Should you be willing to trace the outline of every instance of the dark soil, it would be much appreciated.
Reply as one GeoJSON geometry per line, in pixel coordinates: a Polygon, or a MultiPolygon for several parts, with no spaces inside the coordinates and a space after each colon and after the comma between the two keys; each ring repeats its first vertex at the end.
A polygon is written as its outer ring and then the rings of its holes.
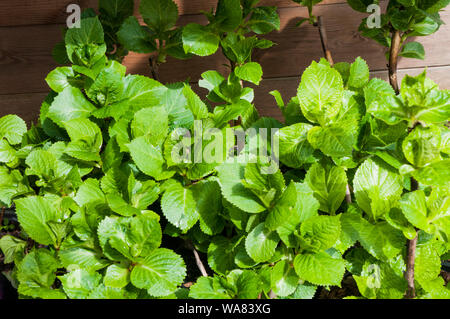
{"type": "Polygon", "coordinates": [[[329,291],[324,288],[321,289],[316,296],[317,299],[341,299],[345,297],[354,296],[361,296],[358,289],[355,281],[352,276],[348,276],[343,280],[341,288],[333,286],[329,291]]]}

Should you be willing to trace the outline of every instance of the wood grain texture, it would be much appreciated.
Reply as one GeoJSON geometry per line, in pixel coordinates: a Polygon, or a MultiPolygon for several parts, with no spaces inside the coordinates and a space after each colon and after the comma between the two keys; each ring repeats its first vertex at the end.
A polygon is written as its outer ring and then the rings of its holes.
{"type": "MultiPolygon", "coordinates": [[[[1,27],[0,32],[0,94],[13,94],[44,91],[47,87],[44,78],[56,65],[51,56],[51,49],[61,38],[61,25],[43,25],[41,26],[1,27]]],[[[272,48],[255,52],[254,59],[262,64],[265,78],[290,77],[300,75],[312,60],[318,60],[323,55],[316,27],[305,24],[301,28],[294,27],[297,20],[308,13],[305,8],[283,8],[278,10],[282,21],[280,31],[271,33],[266,37],[278,44],[272,48]]],[[[353,61],[355,57],[360,56],[366,60],[371,70],[386,70],[385,49],[373,41],[362,37],[357,30],[363,15],[354,11],[346,4],[330,4],[316,8],[317,13],[323,16],[328,31],[329,45],[335,61],[353,61]]],[[[169,58],[167,63],[161,66],[160,70],[162,82],[182,81],[188,78],[192,81],[197,81],[202,73],[215,68],[224,73],[228,71],[224,65],[227,61],[219,51],[213,56],[203,58],[195,57],[189,60],[177,60],[169,58]]],[[[443,49],[450,43],[450,7],[441,13],[441,17],[447,24],[442,26],[438,32],[428,37],[420,37],[416,39],[426,47],[426,60],[400,58],[399,68],[450,65],[450,50],[443,49]]],[[[129,72],[148,75],[148,55],[131,53],[124,61],[129,72]]],[[[192,22],[205,23],[205,17],[197,15],[187,15],[179,20],[182,25],[192,22]]]]}
{"type": "MultiPolygon", "coordinates": [[[[274,98],[268,93],[273,90],[279,90],[286,104],[291,97],[295,96],[300,82],[300,77],[284,77],[286,78],[269,79],[263,80],[259,86],[255,88],[255,104],[257,108],[262,116],[272,116],[279,120],[283,119],[280,111],[276,104],[274,98]]],[[[29,94],[0,95],[0,116],[8,114],[17,114],[23,118],[28,123],[35,122],[39,114],[39,110],[42,102],[48,93],[27,93],[29,94]]],[[[450,88],[450,65],[443,67],[434,67],[428,68],[427,75],[436,82],[439,83],[441,88],[450,88]]],[[[410,69],[403,69],[399,71],[399,77],[401,81],[405,74],[416,75],[424,70],[421,68],[414,68],[410,69]]],[[[377,77],[387,81],[388,77],[387,71],[372,72],[372,77],[377,77]]],[[[194,88],[203,98],[206,93],[204,89],[199,88],[194,85],[194,88]]]]}
{"type": "MultiPolygon", "coordinates": [[[[98,9],[98,0],[17,0],[13,1],[3,0],[0,3],[0,26],[8,26],[31,25],[64,23],[68,15],[65,10],[69,4],[78,4],[82,9],[91,8],[98,9]]],[[[202,11],[209,11],[214,8],[216,4],[216,0],[175,0],[178,6],[180,15],[197,14],[202,11]]],[[[285,7],[295,7],[299,5],[290,0],[262,0],[258,5],[285,7]]],[[[346,0],[324,0],[320,5],[334,3],[344,3],[346,0]]],[[[139,0],[135,0],[135,15],[139,17],[139,0]]]]}
{"type": "Polygon", "coordinates": [[[9,114],[15,114],[19,116],[27,122],[27,124],[36,123],[38,118],[41,105],[48,93],[28,93],[26,94],[0,95],[0,117],[9,114]]]}

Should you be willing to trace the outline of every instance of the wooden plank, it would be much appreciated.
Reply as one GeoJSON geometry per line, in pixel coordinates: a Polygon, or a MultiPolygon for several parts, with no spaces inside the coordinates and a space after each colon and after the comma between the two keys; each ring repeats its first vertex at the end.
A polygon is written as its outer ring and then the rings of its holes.
{"type": "MultiPolygon", "coordinates": [[[[51,56],[51,49],[61,38],[59,25],[8,27],[0,28],[0,94],[12,94],[32,92],[41,92],[47,89],[44,78],[56,65],[51,56]]],[[[265,78],[272,78],[298,76],[313,60],[317,60],[322,56],[322,52],[318,33],[316,28],[306,24],[299,28],[295,27],[296,20],[307,14],[305,8],[285,8],[279,10],[282,20],[281,31],[272,33],[266,37],[279,44],[268,50],[256,51],[254,59],[262,64],[265,78]]],[[[373,41],[362,37],[357,30],[362,14],[356,13],[344,3],[317,7],[318,14],[323,15],[328,31],[329,45],[335,61],[352,61],[359,55],[367,61],[371,70],[386,70],[385,49],[373,41]]],[[[204,71],[215,69],[226,73],[226,68],[222,65],[227,62],[220,52],[213,56],[202,58],[198,57],[188,60],[169,59],[160,69],[160,76],[163,82],[183,81],[188,78],[196,82],[204,71]]],[[[443,50],[443,44],[450,43],[450,7],[442,12],[442,18],[447,24],[442,26],[440,30],[432,36],[417,38],[426,48],[426,60],[400,58],[399,68],[450,65],[450,50],[443,50]]],[[[148,55],[131,53],[124,61],[130,73],[149,74],[148,63],[148,55]]],[[[196,15],[182,16],[181,23],[185,24],[194,21],[205,22],[204,16],[196,15]]]]}
{"type": "MultiPolygon", "coordinates": [[[[65,10],[69,4],[78,4],[82,9],[91,8],[98,9],[98,0],[17,0],[15,1],[0,1],[0,26],[8,26],[31,25],[47,24],[64,23],[68,15],[65,10]]],[[[216,7],[217,0],[175,0],[178,6],[180,15],[197,14],[202,11],[208,11],[216,7]]],[[[262,0],[258,5],[285,7],[295,7],[299,5],[290,0],[262,0]]],[[[320,5],[334,3],[344,3],[346,0],[325,0],[320,5]]],[[[139,0],[135,0],[135,15],[139,16],[139,0]]]]}
{"type": "Polygon", "coordinates": [[[19,116],[27,122],[28,124],[32,123],[36,123],[38,118],[41,105],[48,93],[28,93],[26,94],[0,95],[0,117],[9,114],[15,114],[19,116]]]}
{"type": "MultiPolygon", "coordinates": [[[[276,104],[274,98],[268,93],[275,89],[280,91],[286,104],[296,94],[300,79],[299,77],[285,77],[287,78],[266,79],[261,82],[261,85],[255,88],[255,104],[262,116],[272,116],[279,120],[283,119],[280,111],[276,104]]],[[[39,114],[39,110],[42,102],[48,93],[32,93],[30,94],[4,95],[0,95],[0,117],[9,114],[16,114],[25,119],[28,123],[35,122],[39,114]]],[[[427,75],[437,83],[439,84],[441,89],[450,89],[450,78],[448,75],[450,72],[450,65],[443,67],[432,67],[428,69],[427,75]]],[[[401,81],[405,74],[416,75],[424,70],[420,68],[404,69],[399,70],[399,77],[401,81]]],[[[386,71],[377,71],[371,73],[372,77],[376,77],[381,78],[387,81],[388,75],[386,71]]],[[[196,90],[203,98],[207,91],[197,88],[196,90]]]]}

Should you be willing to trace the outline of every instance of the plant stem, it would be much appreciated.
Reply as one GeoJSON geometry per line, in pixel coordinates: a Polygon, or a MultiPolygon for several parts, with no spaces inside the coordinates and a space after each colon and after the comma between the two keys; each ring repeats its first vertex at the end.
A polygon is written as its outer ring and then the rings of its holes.
{"type": "MultiPolygon", "coordinates": [[[[407,290],[405,296],[406,299],[413,299],[415,296],[414,270],[417,241],[418,239],[418,231],[416,231],[416,235],[414,239],[408,240],[407,245],[407,263],[406,267],[405,278],[407,282],[407,290]]],[[[418,183],[415,179],[411,177],[410,182],[411,180],[411,191],[415,191],[418,190],[418,183]]]]}
{"type": "Polygon", "coordinates": [[[5,207],[3,207],[1,208],[0,219],[0,228],[2,225],[5,211],[5,207]]]}
{"type": "Polygon", "coordinates": [[[274,294],[273,290],[270,290],[268,294],[269,298],[272,299],[276,299],[277,297],[275,293],[274,294]]]}
{"type": "MultiPolygon", "coordinates": [[[[413,299],[415,296],[414,270],[416,249],[418,237],[418,230],[416,230],[416,235],[414,239],[408,240],[407,245],[407,262],[405,275],[404,275],[407,282],[407,290],[405,296],[406,299],[413,299]]],[[[410,179],[411,187],[411,191],[415,191],[419,189],[418,181],[412,177],[410,179]]],[[[419,122],[415,122],[408,130],[409,134],[417,125],[420,125],[419,122]]]]}
{"type": "Polygon", "coordinates": [[[159,65],[157,61],[158,60],[157,56],[152,56],[149,58],[149,62],[152,75],[153,79],[159,82],[160,82],[159,75],[158,70],[159,72],[159,65]]]}
{"type": "Polygon", "coordinates": [[[350,204],[352,203],[351,192],[349,184],[347,184],[346,187],[346,196],[345,194],[346,201],[349,205],[350,204]]]}
{"type": "Polygon", "coordinates": [[[323,51],[325,57],[332,67],[334,64],[332,57],[331,52],[328,47],[328,41],[327,36],[326,29],[321,16],[317,16],[317,21],[318,22],[314,23],[314,26],[318,27],[319,32],[323,51]]]}
{"type": "Polygon", "coordinates": [[[187,240],[186,243],[189,249],[190,248],[192,250],[196,261],[197,266],[201,273],[203,277],[208,277],[208,274],[205,267],[204,266],[198,253],[193,244],[190,240],[187,240]]]}
{"type": "Polygon", "coordinates": [[[408,249],[407,262],[405,276],[406,281],[408,286],[407,289],[405,296],[406,299],[413,299],[415,296],[414,272],[415,258],[416,248],[418,237],[418,232],[416,232],[416,235],[414,239],[408,241],[407,245],[408,249]]]}
{"type": "Polygon", "coordinates": [[[389,80],[391,85],[397,94],[399,93],[399,88],[398,83],[397,72],[398,56],[400,52],[401,44],[401,40],[400,31],[396,30],[392,33],[391,44],[391,45],[389,57],[389,66],[388,64],[389,72],[389,80]]]}

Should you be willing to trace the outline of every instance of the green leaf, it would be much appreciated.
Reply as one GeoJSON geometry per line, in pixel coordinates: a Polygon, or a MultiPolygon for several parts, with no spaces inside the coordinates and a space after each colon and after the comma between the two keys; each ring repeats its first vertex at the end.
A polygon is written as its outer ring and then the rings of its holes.
{"type": "Polygon", "coordinates": [[[73,271],[62,276],[57,276],[61,281],[64,292],[72,299],[88,299],[89,294],[101,283],[102,276],[97,273],[92,271],[88,271],[84,269],[77,269],[73,271]]]}
{"type": "Polygon", "coordinates": [[[260,223],[249,233],[245,241],[246,250],[248,254],[254,261],[259,262],[264,262],[268,260],[275,254],[275,250],[277,246],[279,241],[279,237],[276,232],[272,231],[266,228],[264,223],[260,223]]]}
{"type": "Polygon", "coordinates": [[[365,298],[374,299],[403,299],[407,284],[402,273],[405,271],[405,265],[400,255],[396,258],[387,263],[368,261],[365,262],[362,268],[360,276],[353,276],[360,292],[365,298]]]}
{"type": "Polygon", "coordinates": [[[200,277],[194,285],[190,289],[189,293],[189,297],[196,299],[231,299],[226,289],[222,286],[218,277],[200,277]]]}
{"type": "Polygon", "coordinates": [[[133,113],[143,108],[149,107],[156,106],[160,105],[161,101],[161,97],[166,89],[162,84],[152,79],[148,78],[144,76],[136,75],[129,75],[124,78],[124,89],[123,98],[127,103],[124,105],[120,104],[116,107],[122,108],[121,113],[125,113],[128,109],[124,106],[131,106],[133,113]]]}
{"type": "Polygon", "coordinates": [[[304,123],[297,123],[292,125],[281,128],[278,132],[274,133],[279,137],[279,143],[280,161],[287,166],[294,168],[299,168],[303,166],[303,164],[312,163],[316,160],[313,155],[314,150],[307,140],[307,132],[314,126],[304,123]]]}
{"type": "Polygon", "coordinates": [[[309,130],[307,138],[312,147],[319,149],[326,155],[333,157],[351,157],[353,154],[353,149],[357,142],[359,127],[360,109],[361,107],[358,96],[354,92],[345,90],[343,95],[342,106],[338,115],[333,121],[319,127],[315,127],[309,130]]]}
{"type": "Polygon", "coordinates": [[[450,91],[443,90],[441,91],[433,90],[429,93],[428,93],[425,99],[422,103],[422,108],[415,114],[415,118],[420,121],[424,121],[428,123],[439,123],[447,121],[450,119],[450,91]]]}
{"type": "Polygon", "coordinates": [[[415,238],[416,236],[416,231],[415,229],[404,215],[401,209],[394,207],[388,212],[385,216],[386,221],[393,227],[397,229],[402,231],[404,236],[408,239],[411,240],[415,238]]]}
{"type": "Polygon", "coordinates": [[[241,80],[248,81],[257,85],[259,85],[259,84],[262,79],[263,72],[260,64],[255,62],[248,62],[242,66],[236,67],[235,71],[234,71],[237,77],[241,79],[241,80]]]}
{"type": "MultiPolygon", "coordinates": [[[[100,246],[102,249],[104,254],[108,259],[116,261],[125,260],[123,253],[124,253],[127,254],[128,250],[128,245],[126,245],[120,254],[115,248],[113,248],[109,240],[113,237],[120,238],[124,239],[125,235],[124,227],[121,226],[118,218],[109,217],[105,217],[98,225],[97,229],[97,233],[100,246]]],[[[116,247],[118,247],[117,243],[119,243],[116,238],[116,247]]]]}
{"type": "Polygon", "coordinates": [[[183,46],[182,35],[183,29],[184,28],[180,27],[167,32],[168,38],[165,43],[165,50],[168,55],[172,57],[177,59],[184,60],[188,59],[192,57],[192,55],[188,53],[185,53],[183,46]]]}
{"type": "Polygon", "coordinates": [[[103,141],[101,130],[96,124],[85,118],[77,118],[63,123],[71,140],[65,149],[65,153],[75,158],[87,161],[100,161],[99,151],[100,151],[103,141]]]}
{"type": "Polygon", "coordinates": [[[120,43],[124,45],[128,50],[139,53],[150,53],[156,50],[156,44],[150,33],[144,27],[140,25],[136,17],[132,16],[125,20],[117,34],[118,39],[120,43]]]}
{"type": "Polygon", "coordinates": [[[98,180],[92,178],[88,178],[90,179],[85,180],[81,186],[80,186],[74,199],[77,204],[81,207],[85,205],[92,204],[102,204],[106,202],[104,193],[101,191],[98,180]]]}
{"type": "Polygon", "coordinates": [[[69,121],[73,119],[84,118],[88,118],[91,114],[96,108],[87,100],[83,94],[78,88],[72,87],[66,87],[53,101],[49,109],[47,116],[57,124],[63,128],[63,123],[69,121]]]}
{"type": "Polygon", "coordinates": [[[246,164],[237,163],[224,163],[217,167],[216,169],[218,173],[219,182],[222,191],[222,195],[231,203],[237,207],[247,212],[254,213],[258,213],[263,211],[266,209],[255,194],[250,190],[244,187],[244,185],[240,181],[245,178],[245,170],[246,164]]]}
{"type": "Polygon", "coordinates": [[[150,143],[154,146],[162,145],[168,133],[168,129],[169,121],[168,115],[164,107],[153,107],[142,109],[135,114],[134,119],[131,124],[131,130],[133,138],[136,138],[142,136],[148,136],[150,143]]]}
{"type": "Polygon", "coordinates": [[[70,86],[76,83],[75,73],[71,67],[58,67],[49,73],[45,80],[51,89],[57,93],[61,93],[65,88],[70,86]]]}
{"type": "Polygon", "coordinates": [[[314,252],[327,249],[333,247],[339,238],[341,230],[339,216],[327,216],[322,215],[318,216],[314,216],[305,220],[301,225],[300,229],[304,248],[310,249],[314,252]]]}
{"type": "Polygon", "coordinates": [[[436,186],[442,185],[447,185],[450,181],[450,159],[446,159],[428,164],[421,168],[416,171],[412,172],[413,176],[418,182],[422,184],[436,186]]]}
{"type": "Polygon", "coordinates": [[[285,107],[285,104],[282,97],[281,93],[277,90],[273,90],[268,93],[274,97],[278,107],[283,111],[285,107]]]}
{"type": "Polygon", "coordinates": [[[170,128],[179,127],[183,127],[188,128],[192,127],[194,119],[192,112],[186,107],[187,101],[184,95],[184,83],[174,83],[166,85],[166,91],[162,94],[160,98],[160,102],[164,105],[169,116],[169,124],[170,128]]]}
{"type": "Polygon", "coordinates": [[[299,279],[294,269],[286,260],[282,260],[276,264],[273,268],[271,272],[271,284],[273,292],[278,296],[282,297],[290,295],[295,291],[299,282],[299,279]]]}
{"type": "Polygon", "coordinates": [[[248,163],[245,168],[244,177],[246,178],[241,182],[246,188],[251,190],[255,194],[257,195],[259,199],[263,202],[266,207],[273,207],[272,203],[279,198],[285,187],[285,183],[284,178],[281,172],[277,171],[272,174],[272,172],[267,172],[267,166],[254,163],[248,163]]]}
{"type": "Polygon", "coordinates": [[[297,189],[295,183],[291,182],[274,206],[270,210],[265,222],[266,227],[271,230],[275,230],[279,227],[284,225],[289,219],[291,214],[295,214],[294,210],[296,206],[297,202],[297,189]]]}
{"type": "MultiPolygon", "coordinates": [[[[437,17],[434,13],[433,15],[426,16],[422,19],[417,19],[413,22],[416,22],[411,26],[412,32],[410,34],[411,37],[419,36],[423,36],[430,35],[436,32],[440,27],[442,23],[440,20],[439,15],[437,17]]],[[[443,2],[445,7],[449,3],[445,4],[446,0],[442,1],[437,1],[437,3],[441,2],[442,3],[443,2]]],[[[430,9],[426,10],[431,13],[430,9]]]]}
{"type": "Polygon", "coordinates": [[[234,259],[234,251],[233,253],[234,246],[234,242],[230,241],[229,239],[222,236],[217,236],[213,238],[211,243],[208,248],[208,265],[217,273],[222,275],[226,275],[229,271],[235,268],[234,259]]]}
{"type": "Polygon", "coordinates": [[[300,224],[309,218],[313,217],[318,215],[318,210],[320,205],[318,201],[314,196],[312,191],[306,183],[301,184],[299,183],[295,183],[297,197],[295,206],[290,215],[286,219],[281,226],[277,228],[277,231],[284,243],[290,247],[296,247],[297,243],[296,232],[298,231],[300,224]]]}
{"type": "Polygon", "coordinates": [[[185,85],[183,92],[187,102],[187,108],[191,111],[194,116],[195,119],[198,120],[209,117],[208,116],[208,109],[206,105],[200,98],[191,88],[189,85],[185,85]]]}
{"type": "Polygon", "coordinates": [[[178,10],[177,6],[174,1],[170,0],[143,0],[140,5],[139,10],[144,20],[144,22],[160,36],[166,31],[167,31],[174,27],[177,21],[178,17],[178,10]]]}
{"type": "Polygon", "coordinates": [[[435,126],[426,127],[418,126],[405,138],[402,144],[403,153],[408,161],[416,167],[422,167],[429,163],[436,161],[440,159],[440,151],[441,137],[439,128],[435,126]]]}
{"type": "Polygon", "coordinates": [[[324,124],[336,117],[340,110],[342,105],[343,83],[342,79],[338,71],[328,66],[314,62],[306,69],[302,75],[301,82],[297,94],[303,115],[310,121],[316,123],[324,124]]]}
{"type": "Polygon", "coordinates": [[[2,250],[4,257],[3,263],[5,264],[12,263],[17,255],[24,252],[25,246],[26,248],[26,242],[18,238],[14,237],[10,235],[4,235],[0,240],[0,249],[2,250]]]}
{"type": "Polygon", "coordinates": [[[72,28],[68,29],[65,35],[65,40],[67,52],[67,56],[69,57],[70,61],[77,65],[85,67],[91,67],[101,59],[104,58],[107,48],[104,39],[104,34],[103,29],[98,17],[89,17],[81,20],[81,28],[72,28]]]}
{"type": "Polygon", "coordinates": [[[154,251],[141,262],[134,267],[131,273],[131,283],[138,288],[147,290],[150,295],[157,297],[166,296],[174,292],[183,281],[186,275],[186,268],[183,259],[172,251],[167,249],[160,248],[154,251]]]}
{"type": "Polygon", "coordinates": [[[347,82],[349,87],[359,88],[363,88],[369,81],[369,69],[367,64],[361,57],[357,57],[354,63],[351,64],[348,82],[347,82]]]}
{"type": "Polygon", "coordinates": [[[390,166],[379,160],[369,158],[362,164],[360,166],[356,172],[353,182],[355,196],[358,204],[361,209],[368,214],[373,221],[375,221],[383,217],[391,208],[395,206],[400,198],[403,189],[400,175],[395,172],[390,166]]]}
{"type": "Polygon", "coordinates": [[[131,220],[130,224],[130,228],[127,234],[127,240],[132,256],[140,256],[144,257],[148,255],[157,248],[161,245],[162,238],[162,234],[161,227],[159,223],[159,219],[156,219],[153,212],[149,212],[135,217],[131,220]]]}
{"type": "Polygon", "coordinates": [[[433,92],[437,92],[438,86],[430,79],[426,77],[426,69],[423,72],[416,76],[405,75],[402,81],[401,86],[400,92],[403,99],[407,105],[411,107],[415,106],[420,109],[425,106],[426,102],[426,96],[433,92]]]}
{"type": "Polygon", "coordinates": [[[108,287],[101,283],[89,294],[88,299],[111,299],[115,300],[120,299],[135,299],[139,298],[143,299],[147,299],[150,297],[145,292],[137,290],[131,285],[123,289],[108,287]]]}
{"type": "Polygon", "coordinates": [[[193,185],[192,189],[195,201],[196,201],[196,208],[199,214],[200,226],[201,230],[206,234],[210,235],[214,235],[219,233],[223,230],[224,224],[221,214],[223,209],[222,204],[222,197],[220,193],[220,186],[215,180],[203,180],[193,185]]]}
{"type": "Polygon", "coordinates": [[[144,181],[136,180],[131,173],[128,182],[128,192],[131,205],[136,208],[141,210],[145,209],[156,201],[159,197],[160,190],[159,186],[155,181],[151,180],[144,181]]]}
{"type": "Polygon", "coordinates": [[[235,283],[237,290],[237,298],[242,299],[257,299],[259,294],[261,293],[261,283],[259,275],[255,272],[251,270],[244,270],[238,277],[235,283]]]}
{"type": "Polygon", "coordinates": [[[265,34],[280,29],[280,19],[277,13],[277,7],[273,6],[269,7],[267,6],[265,7],[257,7],[252,10],[253,12],[248,21],[250,26],[251,30],[257,34],[265,34]]]}
{"type": "Polygon", "coordinates": [[[306,175],[305,180],[314,192],[314,196],[320,202],[320,210],[333,214],[334,214],[341,204],[345,197],[347,181],[347,177],[344,169],[330,164],[323,165],[319,163],[316,163],[311,166],[306,175]]]}
{"type": "Polygon", "coordinates": [[[117,288],[123,288],[127,286],[130,281],[130,273],[129,269],[125,266],[118,264],[114,264],[109,266],[106,270],[105,277],[104,275],[103,282],[106,287],[117,288]]]}
{"type": "Polygon", "coordinates": [[[105,18],[109,21],[110,19],[118,23],[122,23],[125,18],[133,14],[134,2],[131,0],[99,0],[99,10],[101,14],[101,18],[105,18]]]}
{"type": "Polygon", "coordinates": [[[55,273],[59,266],[58,261],[54,255],[49,250],[43,249],[35,249],[25,256],[21,262],[17,266],[17,278],[19,282],[18,293],[28,296],[36,298],[65,299],[65,295],[59,290],[51,288],[55,281],[56,277],[55,273]]]}
{"type": "Polygon", "coordinates": [[[166,188],[161,200],[161,207],[165,217],[167,218],[169,222],[183,231],[187,231],[195,225],[200,216],[197,208],[197,204],[194,197],[194,194],[191,188],[183,187],[180,182],[173,181],[166,188]]]}
{"type": "Polygon", "coordinates": [[[240,0],[219,0],[217,6],[215,14],[215,19],[217,20],[219,29],[225,32],[231,32],[235,30],[240,24],[242,20],[242,12],[240,0]]]}
{"type": "Polygon", "coordinates": [[[326,155],[334,157],[352,156],[353,146],[356,140],[356,134],[357,126],[345,125],[350,123],[341,122],[343,123],[335,123],[322,127],[317,126],[310,129],[307,135],[307,139],[311,146],[322,151],[326,155]]]}
{"type": "Polygon", "coordinates": [[[183,29],[182,40],[183,38],[183,48],[186,53],[190,53],[201,56],[206,56],[214,54],[218,49],[220,40],[219,36],[214,33],[207,27],[192,23],[187,25],[183,29]]]}
{"type": "Polygon", "coordinates": [[[432,245],[418,246],[417,248],[414,266],[414,279],[421,284],[426,283],[435,279],[438,277],[441,271],[441,261],[438,253],[432,245]]]}
{"type": "Polygon", "coordinates": [[[102,256],[97,252],[79,247],[72,247],[74,248],[62,249],[57,253],[60,259],[62,264],[65,268],[69,268],[75,265],[81,268],[88,270],[98,270],[106,267],[109,265],[109,261],[100,257],[102,256]]]}
{"type": "Polygon", "coordinates": [[[413,58],[423,60],[425,59],[425,50],[422,44],[418,42],[412,41],[414,42],[409,42],[404,45],[399,55],[405,57],[409,58],[413,58]]]}
{"type": "Polygon", "coordinates": [[[9,208],[12,204],[11,202],[14,197],[28,193],[32,191],[27,182],[18,170],[9,171],[7,167],[0,166],[0,201],[9,208]]]}
{"type": "Polygon", "coordinates": [[[425,231],[430,232],[429,224],[428,219],[428,212],[425,193],[421,190],[405,193],[399,201],[399,205],[403,213],[409,222],[416,227],[425,231]]]}
{"type": "Polygon", "coordinates": [[[145,257],[151,254],[153,250],[159,247],[161,243],[162,235],[161,229],[158,221],[151,212],[150,212],[131,218],[120,218],[114,223],[112,229],[109,230],[109,235],[107,239],[112,247],[121,253],[130,260],[136,260],[137,257],[145,257]]]}
{"type": "MultiPolygon", "coordinates": [[[[101,106],[109,106],[115,103],[120,101],[122,97],[124,86],[123,81],[122,81],[125,71],[119,63],[113,60],[110,65],[102,70],[95,79],[93,83],[89,85],[86,91],[89,98],[96,103],[101,106]]],[[[106,108],[105,107],[94,112],[94,116],[101,117],[102,113],[106,108]]]]}
{"type": "Polygon", "coordinates": [[[145,174],[151,176],[157,180],[163,180],[171,177],[175,173],[165,169],[165,163],[160,146],[156,147],[152,145],[147,137],[142,136],[133,140],[128,146],[131,155],[138,168],[145,174]]]}
{"type": "Polygon", "coordinates": [[[140,211],[134,207],[133,207],[119,194],[117,194],[111,193],[106,195],[107,202],[112,211],[122,216],[130,216],[137,215],[141,212],[140,211]]]}
{"type": "Polygon", "coordinates": [[[0,163],[13,163],[18,160],[16,150],[5,140],[0,140],[0,163]]]}
{"type": "Polygon", "coordinates": [[[38,196],[30,196],[28,197],[15,200],[17,217],[21,226],[31,238],[41,244],[45,245],[56,244],[56,238],[49,225],[49,222],[56,222],[61,217],[54,204],[51,199],[38,196]]]}
{"type": "Polygon", "coordinates": [[[245,100],[240,99],[237,103],[235,103],[221,107],[218,106],[214,108],[214,112],[213,117],[215,123],[215,127],[220,128],[224,127],[224,126],[228,125],[229,121],[236,119],[244,114],[249,110],[253,108],[253,105],[249,102],[245,100]]]}
{"type": "Polygon", "coordinates": [[[27,132],[27,127],[25,122],[21,118],[16,115],[7,115],[0,118],[0,139],[6,138],[11,145],[21,144],[23,135],[27,132]]]}
{"type": "Polygon", "coordinates": [[[398,255],[404,247],[405,239],[401,231],[394,228],[385,222],[380,222],[374,225],[368,222],[364,219],[361,219],[359,223],[354,224],[355,230],[358,234],[361,245],[372,255],[378,259],[386,261],[398,255]]]}
{"type": "Polygon", "coordinates": [[[292,294],[286,298],[288,299],[313,299],[317,290],[317,286],[310,284],[307,283],[303,284],[297,285],[296,289],[293,294],[292,294]]]}
{"type": "Polygon", "coordinates": [[[400,98],[396,96],[391,86],[386,82],[382,80],[374,78],[369,83],[364,89],[365,98],[367,107],[367,112],[371,113],[375,117],[391,125],[397,124],[403,120],[408,119],[407,109],[400,98]]]}
{"type": "Polygon", "coordinates": [[[336,243],[333,247],[339,250],[340,253],[344,254],[349,248],[355,244],[358,239],[358,233],[354,229],[354,225],[358,223],[361,217],[360,212],[356,208],[356,206],[349,206],[349,209],[344,213],[340,214],[340,223],[341,229],[338,241],[336,243]]]}
{"type": "Polygon", "coordinates": [[[336,259],[324,252],[314,254],[300,254],[295,257],[294,264],[295,270],[300,278],[316,285],[335,285],[340,287],[345,270],[345,261],[341,258],[336,259]]]}

